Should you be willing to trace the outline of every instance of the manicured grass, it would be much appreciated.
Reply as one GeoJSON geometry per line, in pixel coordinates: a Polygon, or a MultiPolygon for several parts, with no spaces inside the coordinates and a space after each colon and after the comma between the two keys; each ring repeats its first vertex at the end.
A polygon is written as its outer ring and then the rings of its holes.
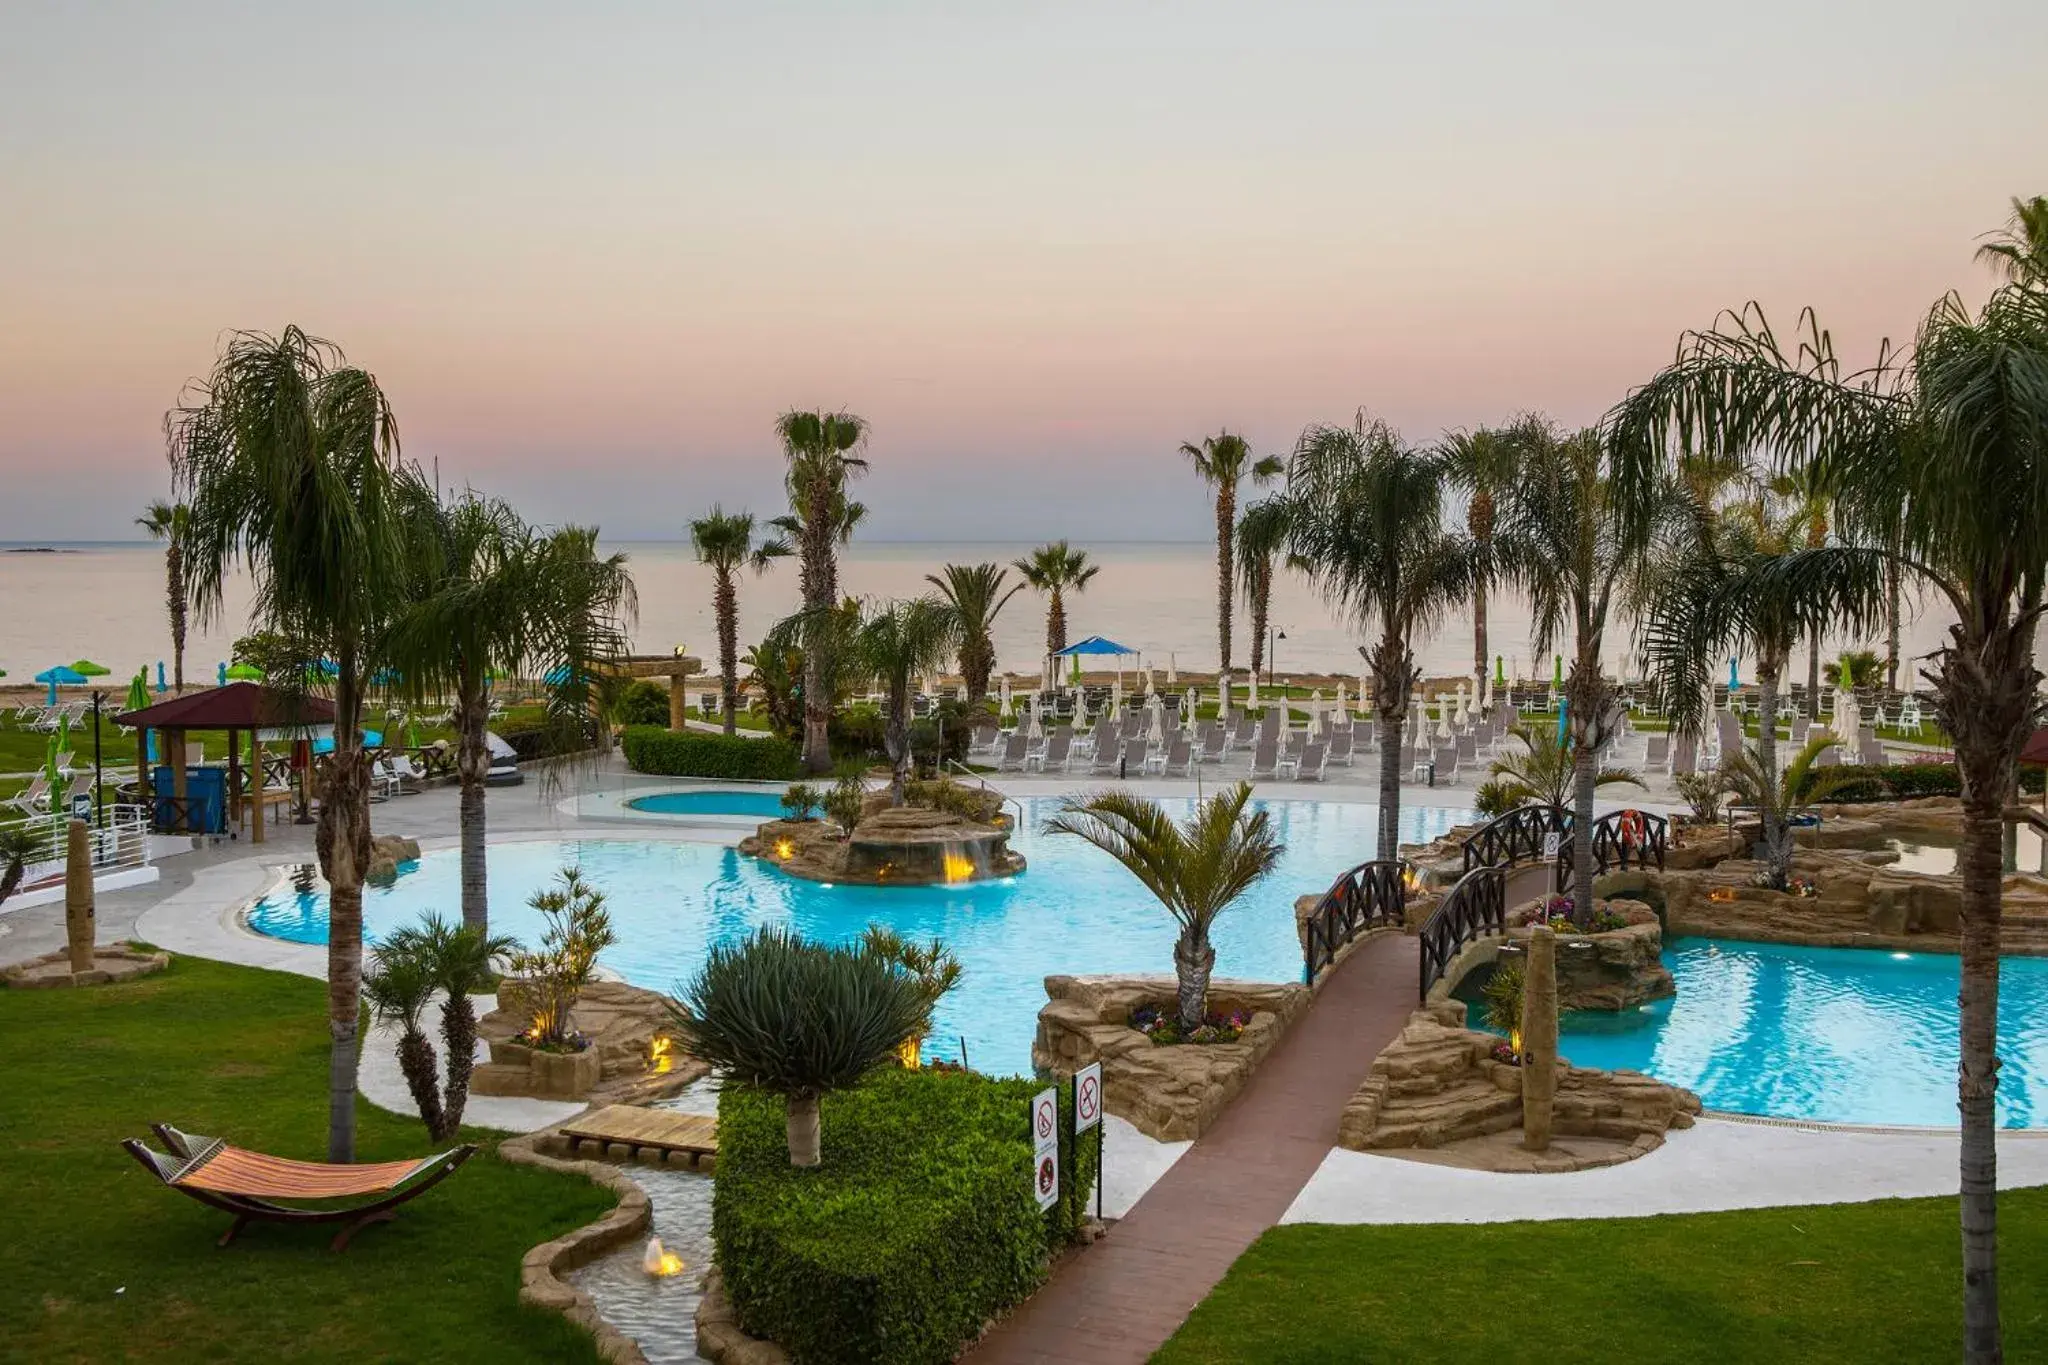
{"type": "MultiPolygon", "coordinates": [[[[1158,1365],[1510,1361],[1581,1362],[1840,1362],[1950,1360],[1961,1355],[1959,1216],[1952,1198],[1649,1218],[1459,1226],[1284,1226],[1267,1232],[1153,1360],[1158,1365]]],[[[2001,1293],[2008,1360],[2048,1360],[2048,1189],[2028,1189],[2001,1197],[2001,1293]]]]}
{"type": "MultiPolygon", "coordinates": [[[[578,1178],[513,1166],[484,1151],[437,1189],[399,1210],[394,1222],[365,1229],[339,1256],[327,1249],[333,1229],[252,1225],[226,1250],[213,1245],[230,1220],[162,1187],[116,1145],[158,1119],[286,1156],[321,1159],[325,1146],[327,1049],[323,984],[295,976],[179,959],[167,973],[130,984],[77,991],[0,991],[0,1038],[6,1039],[5,1098],[0,1101],[0,1181],[8,1215],[0,1252],[0,1358],[39,1361],[596,1361],[591,1340],[559,1316],[517,1303],[519,1261],[529,1247],[602,1214],[615,1196],[578,1178]]],[[[423,1126],[361,1104],[358,1159],[390,1160],[429,1152],[423,1126]]]]}

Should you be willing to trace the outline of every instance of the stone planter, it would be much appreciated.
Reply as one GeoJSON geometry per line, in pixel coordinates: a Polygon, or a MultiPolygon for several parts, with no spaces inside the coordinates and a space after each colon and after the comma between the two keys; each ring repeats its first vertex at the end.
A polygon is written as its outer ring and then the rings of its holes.
{"type": "Polygon", "coordinates": [[[1312,998],[1307,986],[1212,980],[1208,1003],[1214,1012],[1248,1011],[1252,1019],[1238,1040],[1229,1043],[1158,1045],[1128,1024],[1132,1011],[1143,1005],[1172,1002],[1175,982],[1171,976],[1051,976],[1044,983],[1050,1002],[1041,1009],[1032,1052],[1035,1066],[1064,1077],[1097,1060],[1104,1066],[1105,1107],[1159,1142],[1197,1139],[1219,1116],[1312,998]]]}
{"type": "Polygon", "coordinates": [[[517,1040],[534,1015],[521,982],[510,978],[500,985],[497,1008],[479,1020],[479,1035],[490,1048],[490,1062],[473,1072],[471,1089],[478,1094],[584,1099],[599,1091],[608,1099],[640,1099],[674,1091],[704,1073],[703,1064],[676,1051],[665,996],[617,982],[594,982],[585,988],[571,1013],[571,1025],[591,1042],[579,1053],[538,1052],[517,1040]],[[655,1040],[666,1040],[658,1054],[655,1040]]]}

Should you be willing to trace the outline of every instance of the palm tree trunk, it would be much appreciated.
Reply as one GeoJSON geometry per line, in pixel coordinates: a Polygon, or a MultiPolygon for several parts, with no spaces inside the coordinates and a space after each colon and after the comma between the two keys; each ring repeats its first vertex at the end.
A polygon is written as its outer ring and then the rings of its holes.
{"type": "Polygon", "coordinates": [[[1818,721],[1820,712],[1820,672],[1821,634],[1817,629],[1810,636],[1808,642],[1807,691],[1806,716],[1809,721],[1818,721]]]}
{"type": "MultiPolygon", "coordinates": [[[[1999,1065],[1996,1044],[2001,928],[2000,821],[1996,799],[1979,799],[1973,794],[1966,796],[1958,862],[1961,879],[1961,946],[1959,1110],[1960,1114],[1960,1209],[1963,1240],[1965,1359],[1975,1365],[2003,1361],[1998,1305],[1996,1198],[1997,1183],[1995,1098],[1999,1065]]],[[[1976,792],[1996,793],[1995,775],[1986,773],[1976,792]]]]}
{"type": "Polygon", "coordinates": [[[1250,671],[1255,677],[1263,665],[1270,601],[1271,566],[1269,561],[1258,566],[1255,581],[1249,594],[1251,616],[1250,671]]]}
{"type": "Polygon", "coordinates": [[[368,770],[360,745],[361,704],[352,650],[342,646],[335,652],[344,659],[336,688],[335,746],[322,792],[315,835],[317,856],[331,892],[327,974],[330,1039],[330,1121],[328,1161],[338,1163],[353,1162],[359,1042],[358,1036],[362,958],[362,886],[371,851],[368,770]]]}
{"type": "Polygon", "coordinates": [[[174,538],[166,551],[168,586],[168,606],[173,647],[173,670],[174,686],[178,694],[182,694],[184,685],[183,660],[187,629],[187,610],[181,547],[174,538]]]}
{"type": "Polygon", "coordinates": [[[1399,858],[1400,794],[1403,743],[1412,671],[1404,641],[1390,632],[1371,652],[1370,662],[1374,681],[1374,705],[1380,728],[1379,815],[1375,859],[1383,861],[1399,858]]]}
{"type": "Polygon", "coordinates": [[[1593,912],[1595,864],[1593,829],[1599,755],[1600,713],[1604,700],[1604,687],[1599,671],[1599,637],[1594,636],[1582,641],[1566,684],[1569,728],[1574,740],[1573,763],[1572,916],[1575,923],[1588,923],[1593,912]]]}
{"type": "Polygon", "coordinates": [[[480,685],[465,684],[459,689],[456,707],[457,749],[456,763],[459,785],[460,889],[461,910],[464,926],[487,932],[488,916],[486,785],[490,758],[485,738],[489,707],[480,685]]]}
{"type": "Polygon", "coordinates": [[[1233,578],[1232,553],[1232,535],[1235,523],[1234,508],[1234,487],[1226,484],[1218,492],[1216,509],[1218,584],[1219,671],[1228,671],[1231,666],[1231,638],[1233,578]]]}
{"type": "Polygon", "coordinates": [[[1486,582],[1482,576],[1475,581],[1473,589],[1475,660],[1475,672],[1479,692],[1483,695],[1488,677],[1489,647],[1487,628],[1488,599],[1486,582]]]}
{"type": "Polygon", "coordinates": [[[793,1094],[786,1097],[786,1139],[792,1165],[800,1168],[817,1167],[821,1162],[819,1098],[815,1093],[793,1094]]]}
{"type": "Polygon", "coordinates": [[[721,676],[721,702],[724,734],[736,734],[736,712],[738,693],[737,603],[733,572],[730,567],[721,567],[717,572],[714,600],[721,676]]]}
{"type": "Polygon", "coordinates": [[[461,1125],[474,1066],[477,1026],[474,1006],[467,996],[451,994],[442,1007],[442,1032],[447,1051],[443,1112],[443,1131],[435,1135],[437,1142],[452,1139],[461,1125]]]}
{"type": "Polygon", "coordinates": [[[833,607],[836,575],[832,561],[831,489],[815,485],[810,489],[804,522],[802,578],[807,612],[812,613],[813,626],[806,641],[804,695],[804,765],[811,774],[827,772],[831,766],[829,730],[833,699],[827,695],[828,649],[823,613],[833,607]]]}
{"type": "Polygon", "coordinates": [[[437,1060],[431,1043],[417,1028],[408,1024],[403,1030],[397,1050],[402,1074],[428,1131],[430,1141],[441,1141],[447,1134],[447,1122],[436,1075],[437,1060]]]}
{"type": "Polygon", "coordinates": [[[1062,591],[1057,585],[1050,593],[1047,623],[1047,654],[1054,655],[1066,647],[1066,616],[1062,591]]]}
{"type": "Polygon", "coordinates": [[[901,807],[905,802],[906,771],[909,757],[908,721],[909,680],[907,676],[891,679],[885,735],[886,746],[891,762],[890,801],[892,807],[901,807]]]}
{"type": "Polygon", "coordinates": [[[1213,947],[1204,936],[1185,929],[1175,943],[1174,958],[1177,981],[1176,1020],[1184,1037],[1202,1024],[1206,1016],[1206,998],[1216,956],[1213,947]]]}
{"type": "MultiPolygon", "coordinates": [[[[1901,573],[1897,558],[1888,557],[1886,561],[1886,688],[1896,692],[1900,658],[1901,573]]],[[[1853,743],[1855,736],[1847,736],[1846,740],[1853,743]]]]}
{"type": "Polygon", "coordinates": [[[1776,728],[1779,679],[1784,660],[1776,650],[1768,649],[1760,653],[1758,664],[1759,695],[1758,752],[1766,798],[1761,812],[1762,832],[1774,885],[1783,890],[1789,881],[1792,851],[1792,839],[1787,823],[1789,813],[1786,802],[1778,799],[1779,787],[1776,728]]]}

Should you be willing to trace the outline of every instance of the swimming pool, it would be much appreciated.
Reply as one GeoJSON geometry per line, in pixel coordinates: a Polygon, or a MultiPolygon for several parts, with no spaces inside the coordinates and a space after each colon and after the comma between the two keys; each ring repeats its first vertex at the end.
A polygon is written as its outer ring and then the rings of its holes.
{"type": "Polygon", "coordinates": [[[781,791],[768,789],[738,790],[722,789],[718,790],[685,790],[661,792],[627,801],[628,809],[649,814],[666,815],[686,815],[744,816],[758,821],[779,818],[782,814],[781,791]]]}
{"type": "MultiPolygon", "coordinates": [[[[1957,1007],[1960,961],[1957,956],[1685,938],[1669,943],[1663,956],[1677,983],[1677,996],[1614,1015],[1591,1012],[1564,1016],[1559,1051],[1576,1065],[1637,1070],[1696,1091],[1706,1107],[1740,1113],[1856,1124],[1951,1126],[1957,1124],[1955,1073],[1960,1043],[1957,1007]]],[[[1999,1117],[2006,1127],[2048,1126],[2048,958],[2006,958],[2001,967],[1999,1117]]]]}
{"type": "MultiPolygon", "coordinates": [[[[832,887],[796,879],[721,845],[616,837],[500,843],[489,847],[493,929],[534,941],[541,921],[524,901],[569,862],[606,893],[621,940],[601,961],[631,983],[668,992],[697,969],[710,944],[772,922],[833,942],[854,939],[870,921],[889,924],[908,936],[944,938],[964,963],[963,983],[941,1004],[929,1052],[950,1059],[996,1073],[1030,1073],[1030,1043],[1050,973],[1170,972],[1174,923],[1122,866],[1078,839],[1037,833],[1056,801],[1024,799],[1024,821],[1012,844],[1029,859],[1029,871],[1009,879],[929,887],[832,887]]],[[[1280,982],[1300,979],[1302,967],[1292,908],[1296,896],[1325,888],[1338,873],[1370,856],[1378,812],[1371,805],[1287,800],[1268,804],[1286,851],[1277,871],[1222,917],[1214,932],[1218,975],[1280,982]]],[[[454,852],[428,854],[385,888],[365,888],[365,936],[379,938],[429,911],[459,915],[459,868],[454,852]]],[[[325,888],[297,891],[288,885],[256,902],[247,915],[251,927],[295,942],[326,942],[325,888]]],[[[1402,811],[1403,841],[1424,841],[1474,817],[1469,811],[1409,806],[1402,811]]],[[[1184,816],[1192,802],[1165,803],[1184,816]]]]}

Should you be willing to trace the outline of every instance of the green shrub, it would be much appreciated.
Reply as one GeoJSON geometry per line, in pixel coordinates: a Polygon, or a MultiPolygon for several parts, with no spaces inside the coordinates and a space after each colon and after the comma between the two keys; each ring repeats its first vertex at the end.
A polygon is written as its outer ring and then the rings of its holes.
{"type": "Polygon", "coordinates": [[[674,732],[652,726],[637,726],[626,729],[621,743],[629,765],[637,771],[652,774],[746,780],[785,780],[799,775],[798,753],[789,742],[775,737],[753,738],[693,732],[674,732]]]}
{"type": "Polygon", "coordinates": [[[826,814],[844,830],[851,833],[863,815],[866,792],[864,780],[857,774],[848,773],[840,777],[822,804],[826,814]]]}
{"type": "Polygon", "coordinates": [[[815,786],[806,782],[791,783],[781,798],[781,807],[785,818],[794,821],[808,821],[814,819],[822,804],[824,794],[815,786]]]}
{"type": "MultiPolygon", "coordinates": [[[[1027,1110],[1036,1081],[892,1068],[876,1071],[858,1087],[822,1097],[823,1165],[806,1171],[788,1164],[784,1107],[777,1097],[735,1085],[721,1092],[719,1169],[714,1191],[713,1234],[718,1264],[745,1331],[777,1341],[796,1362],[947,1362],[993,1317],[1022,1300],[1043,1280],[1051,1253],[1073,1237],[1096,1168],[1094,1139],[1063,1139],[1064,1197],[1041,1214],[1029,1185],[1034,1162],[1027,1110]]],[[[1061,1132],[1071,1130],[1070,1089],[1061,1086],[1061,1132]]]]}
{"type": "MultiPolygon", "coordinates": [[[[1960,773],[1952,761],[1859,766],[1813,766],[1800,794],[1820,788],[1824,782],[1839,777],[1849,785],[1828,795],[1828,801],[1845,804],[1911,799],[1935,796],[1961,796],[1960,773]]],[[[2042,789],[2045,768],[2026,764],[2018,769],[2021,790],[2038,795],[2042,789]]]]}
{"type": "Polygon", "coordinates": [[[1717,772],[1696,772],[1674,776],[1674,786],[1678,794],[1688,805],[1692,822],[1699,825],[1712,825],[1718,820],[1725,786],[1717,772]]]}
{"type": "Polygon", "coordinates": [[[1496,778],[1484,782],[1476,789],[1474,797],[1474,809],[1481,815],[1490,820],[1506,814],[1519,804],[1512,786],[1509,782],[1496,778]]]}
{"type": "Polygon", "coordinates": [[[666,726],[670,719],[670,701],[668,687],[644,679],[633,681],[625,690],[613,709],[613,719],[624,726],[666,726]]]}

